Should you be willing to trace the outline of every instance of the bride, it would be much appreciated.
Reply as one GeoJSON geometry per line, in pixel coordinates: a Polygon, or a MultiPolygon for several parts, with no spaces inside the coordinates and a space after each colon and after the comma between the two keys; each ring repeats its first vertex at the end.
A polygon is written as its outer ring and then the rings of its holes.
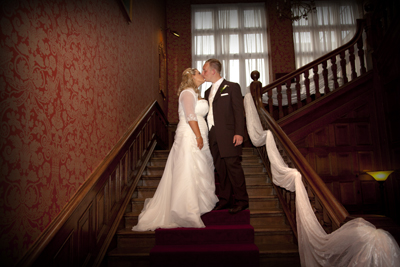
{"type": "Polygon", "coordinates": [[[208,102],[200,97],[198,87],[204,83],[204,79],[197,69],[188,68],[182,74],[182,81],[178,89],[179,103],[179,121],[175,135],[175,139],[167,160],[163,175],[154,196],[145,200],[144,207],[138,218],[138,224],[131,229],[135,231],[146,231],[161,228],[192,227],[199,228],[206,227],[199,216],[212,210],[218,201],[215,191],[214,170],[213,162],[208,143],[208,128],[204,118],[208,111],[208,102]]]}

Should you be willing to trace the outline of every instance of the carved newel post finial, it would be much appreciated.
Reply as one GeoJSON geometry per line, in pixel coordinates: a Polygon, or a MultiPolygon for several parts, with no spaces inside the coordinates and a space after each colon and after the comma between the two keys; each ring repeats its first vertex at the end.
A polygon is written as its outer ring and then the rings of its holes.
{"type": "Polygon", "coordinates": [[[262,86],[261,82],[257,80],[260,78],[260,74],[257,70],[251,72],[251,77],[253,81],[250,86],[250,91],[252,95],[254,101],[257,108],[258,108],[263,105],[262,104],[261,94],[262,86]]]}
{"type": "Polygon", "coordinates": [[[260,77],[260,73],[259,72],[255,70],[256,71],[252,71],[251,73],[251,77],[253,80],[254,81],[258,81],[259,77],[260,77]]]}

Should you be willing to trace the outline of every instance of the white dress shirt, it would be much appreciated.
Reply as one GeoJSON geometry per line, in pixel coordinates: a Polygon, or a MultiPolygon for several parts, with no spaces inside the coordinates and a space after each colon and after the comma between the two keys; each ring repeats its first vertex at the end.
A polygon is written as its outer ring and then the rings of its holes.
{"type": "Polygon", "coordinates": [[[209,128],[210,131],[213,125],[214,127],[214,121],[212,104],[216,93],[217,91],[224,79],[222,78],[220,78],[217,82],[213,83],[212,86],[209,97],[209,111],[207,116],[207,120],[209,128]]]}

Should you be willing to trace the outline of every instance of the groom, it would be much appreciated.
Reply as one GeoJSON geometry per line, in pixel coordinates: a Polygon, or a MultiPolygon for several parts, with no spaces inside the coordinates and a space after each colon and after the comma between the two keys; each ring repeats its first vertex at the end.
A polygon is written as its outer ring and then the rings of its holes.
{"type": "Polygon", "coordinates": [[[243,138],[245,129],[243,100],[239,84],[227,81],[221,77],[221,72],[222,66],[219,60],[215,59],[208,59],[203,67],[202,75],[207,82],[212,82],[212,86],[205,93],[205,98],[209,103],[209,112],[207,116],[207,120],[209,128],[209,144],[214,163],[220,182],[219,202],[213,210],[219,210],[229,208],[229,212],[234,214],[247,208],[249,199],[246,188],[244,173],[241,164],[241,159],[243,138]],[[230,206],[233,192],[234,196],[234,205],[230,206]]]}

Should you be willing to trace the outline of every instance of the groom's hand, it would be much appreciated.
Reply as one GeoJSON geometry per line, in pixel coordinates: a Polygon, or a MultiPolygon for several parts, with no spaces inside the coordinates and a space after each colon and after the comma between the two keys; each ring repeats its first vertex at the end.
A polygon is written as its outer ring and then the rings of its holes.
{"type": "Polygon", "coordinates": [[[243,137],[239,135],[234,135],[233,140],[234,147],[235,146],[237,146],[242,144],[243,142],[243,137]]]}

